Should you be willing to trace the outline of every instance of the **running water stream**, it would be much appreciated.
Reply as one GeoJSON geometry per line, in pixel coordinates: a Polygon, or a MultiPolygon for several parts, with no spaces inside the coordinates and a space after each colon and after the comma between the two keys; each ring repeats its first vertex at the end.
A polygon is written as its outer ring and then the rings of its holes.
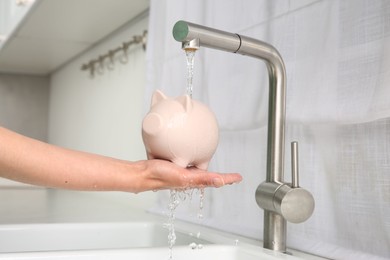
{"type": "Polygon", "coordinates": [[[194,65],[194,58],[196,50],[194,49],[186,49],[185,52],[186,52],[187,66],[187,93],[192,99],[193,89],[193,83],[194,65]]]}
{"type": "Polygon", "coordinates": [[[168,211],[169,209],[168,216],[168,221],[169,222],[164,225],[168,228],[168,236],[169,256],[169,260],[172,260],[173,258],[172,250],[174,245],[176,241],[175,227],[174,225],[175,215],[175,211],[180,202],[177,195],[178,191],[174,190],[170,190],[170,200],[168,206],[168,211]]]}
{"type": "MultiPolygon", "coordinates": [[[[193,195],[195,189],[187,189],[182,191],[178,190],[170,190],[170,198],[168,206],[168,214],[167,212],[168,220],[163,226],[168,229],[168,234],[169,260],[173,260],[173,248],[176,242],[175,222],[176,216],[176,209],[182,202],[186,201],[191,204],[193,195]]],[[[198,189],[199,195],[199,206],[197,216],[197,218],[200,225],[203,218],[204,188],[198,189]]],[[[193,242],[188,246],[192,249],[202,249],[204,245],[193,242]]],[[[197,239],[199,239],[201,235],[200,230],[196,234],[190,233],[190,235],[197,239]]]]}
{"type": "MultiPolygon", "coordinates": [[[[184,191],[172,190],[170,192],[170,198],[168,206],[168,221],[165,225],[168,229],[168,236],[169,256],[169,260],[173,260],[173,254],[172,249],[175,244],[176,240],[175,225],[174,226],[175,219],[175,215],[176,209],[181,202],[188,199],[190,203],[192,200],[193,189],[189,189],[184,191]]],[[[186,54],[187,64],[187,93],[192,99],[193,89],[194,60],[196,49],[185,49],[186,54]]],[[[204,187],[199,190],[199,208],[197,216],[199,222],[203,221],[204,195],[204,187]]],[[[202,244],[191,243],[189,246],[193,249],[199,249],[204,248],[202,244]]],[[[196,237],[199,238],[201,233],[198,231],[196,237]]]]}

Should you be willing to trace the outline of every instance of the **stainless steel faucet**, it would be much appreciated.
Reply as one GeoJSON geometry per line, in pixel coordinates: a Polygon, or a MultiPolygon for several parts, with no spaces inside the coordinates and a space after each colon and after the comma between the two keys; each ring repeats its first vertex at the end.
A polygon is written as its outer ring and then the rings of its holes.
{"type": "Polygon", "coordinates": [[[182,49],[197,49],[202,46],[245,55],[264,60],[268,68],[269,82],[268,138],[267,143],[267,158],[266,181],[260,184],[257,189],[255,196],[257,204],[264,209],[264,247],[275,251],[286,252],[286,220],[293,223],[300,223],[306,221],[312,214],[314,210],[314,199],[310,192],[304,189],[299,187],[298,174],[298,146],[297,142],[292,142],[292,183],[285,183],[283,170],[284,168],[285,125],[286,75],[285,66],[281,56],[275,48],[269,44],[256,39],[203,26],[184,21],[178,21],[173,28],[173,36],[177,41],[182,42],[182,49]]]}

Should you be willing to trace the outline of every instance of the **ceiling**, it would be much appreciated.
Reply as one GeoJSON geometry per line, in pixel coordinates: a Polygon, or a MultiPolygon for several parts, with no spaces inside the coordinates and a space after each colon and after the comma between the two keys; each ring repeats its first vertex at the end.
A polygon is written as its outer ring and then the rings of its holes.
{"type": "Polygon", "coordinates": [[[62,65],[104,38],[117,29],[148,9],[149,5],[149,0],[117,0],[113,1],[107,0],[39,0],[27,15],[20,25],[9,38],[0,51],[0,72],[26,74],[46,75],[58,68],[62,65]]]}

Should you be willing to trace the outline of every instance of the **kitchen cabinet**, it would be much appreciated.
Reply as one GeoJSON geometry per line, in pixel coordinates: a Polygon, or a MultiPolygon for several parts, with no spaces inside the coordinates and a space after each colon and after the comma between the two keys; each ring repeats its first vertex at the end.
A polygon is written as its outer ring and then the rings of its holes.
{"type": "Polygon", "coordinates": [[[0,0],[0,40],[0,67],[0,72],[11,73],[41,75],[47,75],[59,68],[75,57],[129,22],[149,9],[149,0],[72,0],[0,0]]]}

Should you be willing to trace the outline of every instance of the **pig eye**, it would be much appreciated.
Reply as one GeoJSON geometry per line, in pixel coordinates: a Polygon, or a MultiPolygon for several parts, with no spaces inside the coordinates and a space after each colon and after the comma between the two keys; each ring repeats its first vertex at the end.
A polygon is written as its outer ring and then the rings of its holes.
{"type": "Polygon", "coordinates": [[[142,126],[145,133],[146,133],[150,135],[156,135],[160,131],[163,129],[164,120],[163,119],[159,114],[155,113],[150,113],[144,118],[142,126]]]}

